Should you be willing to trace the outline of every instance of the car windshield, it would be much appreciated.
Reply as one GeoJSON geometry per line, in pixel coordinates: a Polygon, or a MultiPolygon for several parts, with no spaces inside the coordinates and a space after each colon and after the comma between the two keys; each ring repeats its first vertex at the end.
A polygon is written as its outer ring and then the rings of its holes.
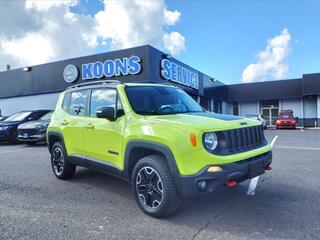
{"type": "Polygon", "coordinates": [[[23,120],[30,114],[32,113],[30,112],[20,112],[18,113],[17,113],[11,116],[4,120],[5,122],[12,121],[19,121],[23,120]]]}
{"type": "Polygon", "coordinates": [[[258,116],[258,114],[245,114],[245,117],[250,118],[257,118],[258,116]]]}
{"type": "Polygon", "coordinates": [[[195,100],[182,90],[178,88],[161,86],[127,86],[125,90],[133,111],[138,114],[145,115],[163,115],[183,113],[194,112],[205,112],[202,108],[195,100]]]}
{"type": "Polygon", "coordinates": [[[288,119],[292,119],[295,117],[291,114],[281,114],[280,113],[279,118],[288,119]]]}
{"type": "Polygon", "coordinates": [[[42,116],[39,120],[42,121],[46,121],[51,119],[52,112],[50,112],[42,116]]]}

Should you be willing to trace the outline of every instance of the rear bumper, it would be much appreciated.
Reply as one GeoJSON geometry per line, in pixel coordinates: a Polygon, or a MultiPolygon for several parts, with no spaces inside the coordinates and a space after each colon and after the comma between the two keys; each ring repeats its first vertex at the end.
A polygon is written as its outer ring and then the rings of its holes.
{"type": "Polygon", "coordinates": [[[205,193],[209,193],[215,190],[226,186],[226,183],[230,181],[241,182],[245,180],[262,174],[265,172],[265,168],[271,164],[272,160],[272,152],[270,151],[261,155],[238,162],[228,164],[218,165],[214,166],[219,166],[223,169],[221,172],[213,173],[208,172],[209,165],[195,175],[189,176],[175,176],[176,183],[179,191],[182,196],[186,197],[190,197],[205,193]]]}

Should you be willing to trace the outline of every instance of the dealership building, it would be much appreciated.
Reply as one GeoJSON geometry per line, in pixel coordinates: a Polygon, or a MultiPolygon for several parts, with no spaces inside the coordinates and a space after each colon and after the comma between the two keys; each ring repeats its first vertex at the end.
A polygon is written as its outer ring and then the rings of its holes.
{"type": "Polygon", "coordinates": [[[307,127],[320,126],[320,73],[310,74],[305,74],[300,78],[287,80],[269,81],[253,83],[227,85],[181,62],[167,54],[149,45],[144,46],[70,59],[61,61],[0,72],[0,107],[3,115],[9,115],[22,110],[45,109],[54,109],[57,100],[58,94],[71,85],[104,79],[117,80],[127,83],[132,82],[168,84],[181,87],[207,110],[222,113],[238,115],[243,115],[249,113],[260,113],[267,119],[268,125],[274,125],[280,110],[293,109],[294,116],[298,118],[298,125],[307,127]]]}

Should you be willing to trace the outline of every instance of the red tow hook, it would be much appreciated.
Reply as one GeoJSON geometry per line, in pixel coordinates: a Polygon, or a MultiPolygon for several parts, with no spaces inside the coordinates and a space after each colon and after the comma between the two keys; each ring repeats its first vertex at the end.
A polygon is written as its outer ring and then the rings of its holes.
{"type": "Polygon", "coordinates": [[[265,170],[271,171],[272,169],[272,167],[271,166],[267,166],[266,168],[265,166],[265,170]]]}
{"type": "Polygon", "coordinates": [[[237,186],[237,182],[235,181],[228,181],[226,184],[227,187],[233,187],[237,186]]]}

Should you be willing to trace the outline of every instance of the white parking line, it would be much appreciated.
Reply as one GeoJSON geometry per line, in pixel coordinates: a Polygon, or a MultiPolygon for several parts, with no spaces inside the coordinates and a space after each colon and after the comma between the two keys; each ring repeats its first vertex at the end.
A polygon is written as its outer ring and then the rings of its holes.
{"type": "Polygon", "coordinates": [[[0,152],[0,154],[6,153],[10,153],[24,151],[31,150],[29,149],[14,149],[16,150],[12,150],[4,151],[0,152]]]}
{"type": "Polygon", "coordinates": [[[275,146],[275,148],[286,149],[290,149],[305,150],[315,150],[320,151],[320,148],[316,148],[304,147],[299,147],[285,146],[275,146]]]}
{"type": "MultiPolygon", "coordinates": [[[[251,180],[247,191],[247,195],[253,196],[255,195],[255,191],[258,183],[259,177],[258,175],[257,177],[256,177],[252,179],[251,180]]],[[[271,142],[270,146],[273,147],[275,143],[278,138],[278,135],[276,135],[271,142]]]]}
{"type": "Polygon", "coordinates": [[[301,130],[299,131],[304,132],[304,129],[302,128],[299,129],[301,130]]]}

